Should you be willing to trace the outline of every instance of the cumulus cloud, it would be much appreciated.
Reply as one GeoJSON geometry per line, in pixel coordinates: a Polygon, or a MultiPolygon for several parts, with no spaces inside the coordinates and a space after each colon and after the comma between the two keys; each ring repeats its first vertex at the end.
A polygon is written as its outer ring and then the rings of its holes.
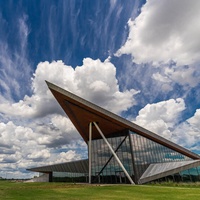
{"type": "Polygon", "coordinates": [[[40,151],[36,151],[30,152],[32,153],[28,155],[27,158],[37,162],[42,160],[42,162],[45,158],[46,159],[50,157],[50,153],[48,149],[43,149],[40,151]]]}
{"type": "Polygon", "coordinates": [[[44,145],[47,147],[52,148],[56,148],[61,147],[64,145],[70,144],[73,141],[78,140],[80,139],[80,135],[78,134],[70,120],[64,116],[58,115],[54,115],[50,118],[50,122],[48,124],[47,122],[43,124],[35,124],[35,132],[42,134],[36,139],[39,145],[44,145]]]}
{"type": "Polygon", "coordinates": [[[144,108],[139,111],[139,113],[134,122],[141,126],[142,126],[166,138],[171,140],[172,138],[172,131],[177,123],[181,113],[185,108],[185,104],[183,99],[179,98],[177,99],[172,99],[152,104],[147,104],[144,108]]]}
{"type": "MultiPolygon", "coordinates": [[[[27,168],[44,165],[80,159],[84,155],[84,151],[86,151],[86,144],[82,144],[84,141],[80,141],[80,137],[77,133],[72,125],[70,124],[69,119],[59,115],[54,115],[51,120],[51,128],[48,127],[48,124],[44,127],[41,128],[41,125],[33,124],[26,124],[26,127],[17,125],[12,122],[4,123],[0,123],[0,166],[2,170],[7,171],[11,175],[10,171],[17,170],[21,171],[18,175],[23,175],[16,178],[20,178],[24,176],[22,173],[26,173],[25,170],[27,168]],[[59,147],[66,149],[62,151],[56,151],[54,150],[59,147]],[[70,147],[73,141],[73,151],[68,150],[70,147]],[[78,153],[77,149],[81,150],[83,154],[78,153]],[[45,139],[49,142],[40,142],[45,140],[45,139]],[[58,138],[62,139],[58,142],[58,138]]],[[[26,175],[31,177],[31,173],[26,175]]],[[[13,174],[12,177],[17,176],[13,174]]]]}
{"type": "Polygon", "coordinates": [[[199,123],[200,117],[200,109],[197,109],[194,115],[195,116],[193,116],[178,126],[176,128],[174,131],[174,136],[175,142],[176,142],[190,149],[191,150],[196,151],[200,151],[199,145],[200,143],[200,139],[199,141],[200,135],[200,127],[199,123]]]}
{"type": "Polygon", "coordinates": [[[38,152],[39,151],[43,149],[36,144],[38,143],[34,140],[38,135],[34,133],[32,129],[30,128],[25,127],[21,126],[17,126],[12,122],[11,121],[7,123],[0,123],[0,137],[1,143],[0,148],[1,152],[0,157],[0,167],[5,170],[11,168],[11,170],[16,169],[18,169],[18,165],[22,162],[26,161],[28,155],[29,155],[36,147],[38,152]]]}
{"type": "Polygon", "coordinates": [[[194,128],[195,129],[200,129],[200,123],[199,125],[200,115],[200,109],[197,109],[194,115],[194,116],[187,120],[189,124],[191,124],[194,128]]]}
{"type": "Polygon", "coordinates": [[[81,155],[77,154],[76,151],[72,150],[68,150],[70,151],[60,153],[59,156],[55,162],[56,163],[71,162],[69,161],[75,160],[79,160],[81,159],[81,155]]]}
{"type": "Polygon", "coordinates": [[[49,114],[57,112],[57,113],[61,113],[61,111],[56,103],[44,80],[47,80],[56,84],[95,103],[112,111],[119,114],[121,112],[128,109],[135,104],[133,96],[139,92],[133,89],[124,91],[119,91],[119,86],[116,77],[116,70],[114,66],[108,59],[103,62],[99,60],[93,60],[90,58],[85,58],[83,61],[83,65],[74,69],[70,66],[65,65],[62,61],[52,62],[53,63],[45,62],[39,63],[35,72],[32,82],[33,95],[29,97],[30,96],[25,96],[23,100],[15,103],[5,102],[0,105],[0,111],[6,115],[12,116],[29,117],[29,118],[36,117],[42,117],[49,114]]]}
{"type": "Polygon", "coordinates": [[[199,22],[200,14],[199,10],[200,6],[200,2],[197,0],[191,2],[186,0],[170,1],[165,0],[161,1],[152,0],[148,0],[144,6],[142,7],[140,15],[134,20],[129,20],[128,24],[130,30],[128,38],[125,44],[118,51],[116,55],[128,54],[132,55],[134,62],[139,63],[144,63],[153,62],[154,64],[163,63],[167,63],[172,60],[178,64],[176,65],[188,65],[193,64],[200,61],[199,55],[200,51],[200,43],[199,39],[200,31],[200,26],[199,22]]]}
{"type": "Polygon", "coordinates": [[[122,91],[119,90],[119,86],[116,77],[116,69],[112,63],[108,59],[103,62],[99,60],[93,60],[88,58],[83,60],[83,66],[79,67],[75,69],[75,78],[77,85],[79,95],[101,106],[114,112],[119,114],[124,111],[131,107],[136,103],[134,100],[133,96],[139,92],[133,89],[122,91]]]}

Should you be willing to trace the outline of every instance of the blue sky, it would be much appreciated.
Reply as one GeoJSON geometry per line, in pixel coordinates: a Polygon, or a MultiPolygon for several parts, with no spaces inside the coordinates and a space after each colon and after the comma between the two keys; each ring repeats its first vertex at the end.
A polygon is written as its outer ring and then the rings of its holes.
{"type": "Polygon", "coordinates": [[[199,16],[200,2],[196,0],[159,1],[154,0],[144,1],[123,0],[119,1],[113,0],[107,1],[75,0],[16,0],[0,0],[0,153],[0,176],[11,178],[25,178],[35,175],[27,171],[26,168],[81,159],[87,157],[86,145],[69,120],[60,108],[45,84],[45,80],[52,82],[70,91],[152,131],[195,152],[200,154],[200,127],[199,123],[200,115],[200,74],[199,70],[200,56],[200,29],[199,16]]]}

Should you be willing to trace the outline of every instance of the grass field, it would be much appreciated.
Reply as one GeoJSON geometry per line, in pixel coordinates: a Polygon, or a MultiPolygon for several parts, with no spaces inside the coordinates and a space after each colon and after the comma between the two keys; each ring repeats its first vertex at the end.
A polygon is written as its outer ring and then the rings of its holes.
{"type": "Polygon", "coordinates": [[[51,200],[59,200],[63,199],[72,200],[104,200],[108,199],[117,200],[161,200],[165,199],[174,200],[172,199],[179,200],[183,199],[192,200],[200,200],[200,185],[184,185],[178,186],[144,185],[140,186],[122,185],[84,185],[78,184],[56,183],[28,183],[5,181],[0,181],[0,199],[2,200],[6,199],[21,200],[43,200],[47,199],[51,200]]]}

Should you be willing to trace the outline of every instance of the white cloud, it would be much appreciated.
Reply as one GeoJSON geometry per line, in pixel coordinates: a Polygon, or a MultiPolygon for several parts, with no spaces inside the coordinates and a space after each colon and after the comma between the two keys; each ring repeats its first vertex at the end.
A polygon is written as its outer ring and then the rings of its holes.
{"type": "Polygon", "coordinates": [[[7,99],[11,101],[16,98],[18,99],[28,91],[29,87],[31,73],[32,71],[30,63],[28,62],[27,53],[27,44],[29,33],[29,29],[27,24],[27,20],[28,20],[27,16],[22,14],[23,15],[16,19],[17,27],[15,31],[16,40],[18,44],[15,49],[11,49],[9,39],[10,35],[10,31],[6,31],[8,25],[6,20],[0,15],[1,36],[0,39],[0,71],[1,69],[0,78],[0,82],[1,88],[0,95],[3,95],[7,99]]]}
{"type": "Polygon", "coordinates": [[[103,62],[99,60],[93,60],[88,58],[83,60],[83,66],[75,68],[75,82],[76,80],[79,95],[86,99],[87,99],[109,110],[118,114],[127,109],[131,107],[136,103],[134,100],[133,96],[139,92],[133,89],[120,92],[118,82],[116,78],[116,69],[112,63],[108,59],[103,62]]]}
{"type": "Polygon", "coordinates": [[[59,115],[53,115],[50,119],[50,123],[40,124],[37,127],[37,124],[35,124],[35,132],[39,133],[41,135],[35,140],[37,141],[39,145],[44,145],[50,148],[56,148],[60,147],[64,145],[67,145],[76,140],[80,140],[81,138],[79,134],[77,132],[75,128],[71,122],[67,117],[59,115]]]}
{"type": "Polygon", "coordinates": [[[144,108],[139,111],[139,115],[136,118],[135,123],[148,129],[166,138],[171,140],[172,138],[172,134],[171,129],[174,129],[177,122],[181,113],[185,108],[185,104],[183,99],[179,98],[175,100],[173,99],[152,104],[147,104],[144,108]]]}
{"type": "MultiPolygon", "coordinates": [[[[11,177],[15,177],[15,170],[20,170],[19,176],[22,172],[26,174],[26,168],[34,167],[44,165],[80,159],[84,156],[84,152],[86,151],[86,146],[81,140],[80,142],[80,137],[77,133],[69,120],[65,117],[57,115],[54,115],[51,120],[50,129],[48,124],[42,126],[35,124],[25,124],[28,126],[19,126],[10,121],[11,122],[5,123],[0,123],[0,168],[5,171],[11,177]],[[67,149],[71,147],[73,145],[73,151],[64,150],[59,152],[55,151],[56,147],[62,147],[63,149],[67,149]],[[45,143],[41,144],[40,142],[45,136],[49,143],[45,143]],[[77,149],[82,150],[82,154],[77,153],[77,149]],[[57,139],[61,137],[61,140],[57,139]]],[[[29,173],[25,176],[31,176],[33,173],[29,173]]],[[[17,178],[25,177],[23,176],[17,178]]]]}
{"type": "Polygon", "coordinates": [[[69,161],[76,160],[80,160],[81,158],[82,157],[73,150],[68,150],[70,151],[60,153],[59,157],[58,158],[55,162],[56,163],[71,162],[69,161]]]}
{"type": "Polygon", "coordinates": [[[199,145],[200,143],[200,127],[199,123],[200,117],[200,109],[197,109],[194,115],[186,121],[181,124],[177,127],[176,128],[173,133],[174,135],[174,141],[190,149],[191,150],[196,150],[200,151],[199,145]]]}
{"type": "Polygon", "coordinates": [[[19,35],[21,42],[21,49],[24,51],[22,52],[24,53],[20,55],[24,56],[26,55],[22,55],[25,54],[25,48],[27,48],[27,39],[30,32],[30,31],[27,24],[28,17],[27,15],[23,15],[22,17],[18,19],[19,35]]]}
{"type": "Polygon", "coordinates": [[[148,0],[142,8],[140,15],[133,21],[129,20],[128,24],[130,29],[129,36],[125,44],[118,50],[117,55],[126,54],[131,54],[135,63],[146,63],[150,62],[157,63],[167,63],[172,60],[178,64],[176,65],[188,65],[193,64],[200,61],[199,55],[200,51],[200,42],[199,38],[200,32],[200,25],[199,21],[200,15],[199,8],[200,10],[200,1],[196,0],[191,1],[183,0],[172,1],[164,0],[160,1],[152,0],[148,0]]]}
{"type": "Polygon", "coordinates": [[[37,138],[38,134],[33,132],[34,131],[30,128],[21,126],[17,126],[12,122],[11,121],[7,123],[0,123],[0,139],[1,143],[0,152],[1,152],[0,157],[0,167],[2,170],[9,171],[18,170],[20,163],[22,162],[26,163],[27,157],[33,152],[37,149],[38,153],[39,152],[45,147],[39,146],[38,146],[36,141],[35,139],[37,138]]]}
{"type": "Polygon", "coordinates": [[[189,88],[193,88],[197,86],[200,82],[198,69],[198,65],[191,65],[189,66],[162,66],[162,68],[160,68],[159,72],[154,73],[152,76],[153,79],[157,81],[163,86],[163,90],[167,92],[173,90],[173,86],[176,82],[177,83],[182,86],[186,89],[189,87],[189,88]]]}
{"type": "Polygon", "coordinates": [[[116,113],[119,113],[129,108],[135,104],[133,96],[138,92],[133,89],[124,91],[119,91],[119,86],[116,77],[116,70],[114,66],[108,59],[103,62],[99,60],[93,60],[89,58],[85,58],[83,61],[83,65],[74,69],[70,66],[64,65],[63,61],[51,62],[53,63],[45,62],[39,63],[35,72],[32,83],[33,93],[31,97],[25,95],[24,99],[16,103],[9,102],[5,102],[0,105],[0,111],[6,115],[32,118],[35,117],[41,117],[53,113],[57,112],[61,112],[58,108],[58,104],[55,103],[55,100],[46,85],[45,80],[52,82],[101,106],[106,108],[116,113]]]}
{"type": "Polygon", "coordinates": [[[30,152],[32,153],[27,156],[28,159],[32,159],[34,161],[38,161],[46,159],[50,157],[50,153],[48,149],[43,149],[40,151],[36,151],[30,152]]]}
{"type": "Polygon", "coordinates": [[[200,122],[199,124],[200,118],[200,109],[197,109],[194,115],[194,116],[187,120],[189,124],[190,124],[196,129],[200,129],[200,122]]]}

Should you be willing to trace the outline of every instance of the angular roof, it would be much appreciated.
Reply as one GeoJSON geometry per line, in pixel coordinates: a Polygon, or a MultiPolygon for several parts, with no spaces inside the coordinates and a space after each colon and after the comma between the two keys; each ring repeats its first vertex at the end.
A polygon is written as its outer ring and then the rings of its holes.
{"type": "MultiPolygon", "coordinates": [[[[152,140],[156,142],[174,150],[193,159],[200,159],[200,156],[180,146],[175,144],[172,142],[167,140],[162,137],[127,120],[94,104],[79,97],[51,83],[46,81],[49,88],[56,99],[76,128],[86,143],[89,139],[89,122],[97,122],[100,128],[106,137],[112,136],[113,133],[119,132],[128,129],[136,133],[152,140]]],[[[96,128],[93,128],[92,133],[92,138],[94,139],[101,138],[96,128]]]]}

